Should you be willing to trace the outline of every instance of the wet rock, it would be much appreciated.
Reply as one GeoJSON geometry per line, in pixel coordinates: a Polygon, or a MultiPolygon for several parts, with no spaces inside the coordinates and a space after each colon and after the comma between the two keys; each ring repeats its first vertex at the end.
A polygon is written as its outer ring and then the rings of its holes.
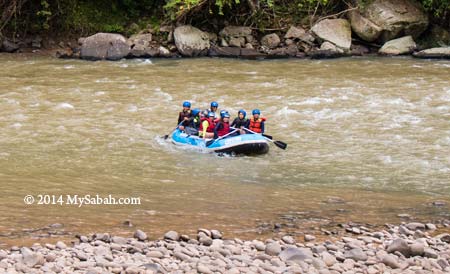
{"type": "Polygon", "coordinates": [[[279,37],[276,33],[272,33],[272,34],[265,35],[261,40],[261,45],[271,49],[277,48],[280,43],[281,42],[279,37]]]}
{"type": "Polygon", "coordinates": [[[345,50],[349,50],[351,45],[351,30],[350,25],[348,21],[344,19],[326,19],[317,23],[312,27],[311,31],[323,41],[327,41],[332,43],[338,47],[345,50]]]}
{"type": "Polygon", "coordinates": [[[141,230],[136,230],[136,232],[134,234],[134,238],[135,238],[141,241],[145,241],[148,238],[146,233],[141,230]]]}
{"type": "Polygon", "coordinates": [[[211,46],[211,47],[208,52],[208,56],[213,57],[223,57],[238,58],[241,54],[241,49],[236,47],[225,47],[211,46]]]}
{"type": "Polygon", "coordinates": [[[405,256],[408,257],[410,256],[410,248],[407,242],[403,239],[396,239],[387,247],[386,251],[389,253],[399,252],[405,256]]]}
{"type": "Polygon", "coordinates": [[[379,51],[380,54],[389,55],[399,55],[412,53],[415,49],[416,45],[412,37],[413,36],[406,36],[401,38],[400,38],[389,41],[385,43],[379,51]]]}
{"type": "MultiPolygon", "coordinates": [[[[434,48],[423,50],[419,52],[413,54],[414,57],[421,58],[433,58],[450,59],[450,47],[443,47],[439,48],[434,48]]],[[[442,203],[440,203],[435,202],[435,206],[442,206],[444,205],[440,205],[442,203]],[[436,204],[440,204],[439,205],[436,205],[436,204]]]]}
{"type": "Polygon", "coordinates": [[[208,34],[192,26],[188,25],[177,27],[174,31],[174,36],[175,44],[179,52],[184,56],[190,57],[206,55],[210,47],[209,38],[208,34]]]}
{"type": "Polygon", "coordinates": [[[80,58],[88,60],[99,60],[103,59],[110,60],[118,60],[123,58],[127,56],[130,52],[130,47],[127,43],[125,37],[119,34],[109,33],[98,33],[84,39],[81,48],[80,58]]]}
{"type": "Polygon", "coordinates": [[[280,259],[285,262],[286,262],[290,261],[299,263],[300,262],[308,259],[312,259],[313,255],[310,249],[304,248],[302,248],[288,247],[279,254],[280,259]]]}
{"type": "Polygon", "coordinates": [[[179,234],[175,231],[169,231],[164,235],[164,239],[166,240],[173,241],[178,241],[180,237],[179,238],[179,234]]]}
{"type": "Polygon", "coordinates": [[[254,49],[241,48],[240,53],[241,58],[248,59],[262,59],[267,57],[267,54],[262,53],[254,49]]]}
{"type": "Polygon", "coordinates": [[[271,242],[273,243],[268,243],[265,248],[265,253],[268,255],[272,256],[276,256],[281,252],[281,248],[280,244],[276,242],[271,242]]]}

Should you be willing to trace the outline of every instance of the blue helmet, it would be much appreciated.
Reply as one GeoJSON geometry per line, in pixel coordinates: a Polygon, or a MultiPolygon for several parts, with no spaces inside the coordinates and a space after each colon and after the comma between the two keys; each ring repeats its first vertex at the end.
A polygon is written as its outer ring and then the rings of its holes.
{"type": "Polygon", "coordinates": [[[238,111],[238,116],[241,112],[242,113],[244,118],[246,117],[246,111],[242,109],[238,111]]]}
{"type": "Polygon", "coordinates": [[[259,116],[261,113],[259,109],[255,109],[252,111],[252,115],[258,114],[259,116]]]}
{"type": "Polygon", "coordinates": [[[215,101],[211,102],[211,106],[210,104],[211,108],[213,107],[217,107],[220,105],[215,101]]]}
{"type": "Polygon", "coordinates": [[[192,114],[193,116],[197,116],[200,112],[200,109],[196,108],[192,110],[192,114]]]}
{"type": "Polygon", "coordinates": [[[183,107],[191,108],[189,107],[191,107],[191,103],[189,101],[185,101],[184,103],[183,101],[183,107]]]}
{"type": "Polygon", "coordinates": [[[220,113],[221,118],[230,118],[230,113],[229,115],[228,111],[224,110],[223,109],[220,113]]]}
{"type": "Polygon", "coordinates": [[[211,111],[209,111],[208,116],[209,117],[215,117],[215,113],[211,111]]]}

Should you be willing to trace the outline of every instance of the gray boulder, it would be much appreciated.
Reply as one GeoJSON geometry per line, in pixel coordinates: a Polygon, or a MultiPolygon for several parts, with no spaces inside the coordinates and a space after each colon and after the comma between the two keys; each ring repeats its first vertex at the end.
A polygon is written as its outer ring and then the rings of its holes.
{"type": "Polygon", "coordinates": [[[291,26],[287,32],[284,37],[286,39],[291,39],[296,40],[294,39],[299,39],[307,32],[301,27],[299,27],[291,26]]]}
{"type": "Polygon", "coordinates": [[[19,45],[18,44],[11,41],[5,38],[1,44],[1,45],[0,49],[5,52],[11,53],[17,51],[19,49],[19,45]]]}
{"type": "MultiPolygon", "coordinates": [[[[362,16],[381,29],[378,40],[383,43],[403,35],[410,35],[416,38],[424,31],[426,30],[429,23],[428,18],[420,3],[414,0],[398,0],[394,1],[390,0],[376,0],[364,6],[364,10],[360,11],[362,16]]],[[[363,39],[368,38],[360,32],[354,31],[363,39]]],[[[352,23],[357,30],[358,19],[352,23]]],[[[378,29],[369,27],[370,31],[376,33],[378,29]]],[[[349,20],[352,20],[351,15],[349,20]]],[[[371,35],[370,38],[374,38],[371,35]]],[[[369,23],[369,25],[374,26],[369,23]]]]}
{"type": "Polygon", "coordinates": [[[366,261],[368,258],[367,254],[360,248],[354,248],[350,250],[349,250],[344,253],[344,256],[348,259],[352,259],[355,261],[366,261]]]}
{"type": "Polygon", "coordinates": [[[281,42],[279,37],[276,33],[272,33],[272,34],[265,35],[261,40],[261,45],[271,49],[277,48],[280,43],[281,42]]]}
{"type": "Polygon", "coordinates": [[[268,243],[265,248],[265,253],[268,255],[272,256],[276,256],[281,252],[281,248],[280,244],[276,242],[271,242],[273,243],[268,243]]]}
{"type": "Polygon", "coordinates": [[[400,38],[389,41],[385,43],[379,51],[380,54],[389,55],[399,55],[412,53],[415,49],[416,48],[416,44],[413,39],[412,36],[407,36],[400,38]]]}
{"type": "Polygon", "coordinates": [[[192,57],[197,56],[202,56],[206,55],[210,47],[209,36],[208,34],[192,26],[188,25],[184,25],[176,28],[174,32],[174,36],[175,44],[179,52],[184,56],[192,57]]]}
{"type": "Polygon", "coordinates": [[[25,247],[24,247],[20,249],[22,256],[22,263],[29,267],[33,267],[38,265],[42,265],[45,263],[45,259],[43,255],[39,253],[31,251],[29,248],[25,247]]]}
{"type": "Polygon", "coordinates": [[[438,48],[434,48],[423,50],[419,52],[414,53],[413,56],[419,58],[435,58],[450,59],[450,47],[442,47],[438,48]]]}
{"type": "Polygon", "coordinates": [[[312,27],[311,31],[319,38],[324,41],[328,41],[341,48],[345,50],[349,50],[351,46],[351,30],[350,25],[348,21],[344,19],[326,19],[317,23],[312,27]]]}
{"type": "Polygon", "coordinates": [[[151,43],[152,41],[152,34],[150,33],[146,33],[144,34],[140,34],[132,35],[127,41],[131,48],[131,55],[134,57],[140,58],[145,57],[154,57],[159,56],[159,46],[151,43]]]}
{"type": "Polygon", "coordinates": [[[355,10],[348,12],[347,16],[349,19],[351,23],[351,27],[353,31],[356,34],[361,38],[366,41],[371,42],[375,41],[380,35],[382,30],[381,27],[378,26],[368,19],[362,16],[359,11],[355,10]]]}
{"type": "Polygon", "coordinates": [[[82,40],[82,43],[80,56],[82,59],[93,60],[99,60],[103,59],[110,60],[117,60],[121,59],[125,57],[129,54],[131,49],[127,41],[123,36],[119,34],[109,33],[98,33],[82,40]]]}
{"type": "Polygon", "coordinates": [[[388,245],[386,251],[389,253],[393,253],[397,251],[403,254],[404,256],[409,257],[411,252],[410,248],[407,242],[403,239],[395,239],[392,243],[388,245]]]}
{"type": "Polygon", "coordinates": [[[285,262],[289,261],[298,263],[307,259],[312,259],[313,255],[310,249],[306,248],[301,248],[289,247],[282,251],[279,255],[280,259],[285,262]]]}

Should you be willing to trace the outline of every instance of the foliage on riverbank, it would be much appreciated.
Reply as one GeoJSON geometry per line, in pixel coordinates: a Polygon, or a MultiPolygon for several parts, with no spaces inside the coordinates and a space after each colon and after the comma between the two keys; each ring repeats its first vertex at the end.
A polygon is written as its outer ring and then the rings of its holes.
{"type": "MultiPolygon", "coordinates": [[[[297,24],[310,25],[319,18],[341,13],[350,7],[348,2],[336,0],[184,0],[101,0],[94,1],[82,0],[43,0],[39,1],[21,0],[0,0],[0,32],[10,36],[18,36],[23,37],[30,34],[53,35],[85,35],[97,32],[115,32],[129,35],[147,27],[158,30],[160,25],[174,22],[187,23],[218,29],[227,22],[231,24],[250,26],[261,30],[286,28],[290,24],[297,24]]],[[[421,0],[422,5],[429,13],[433,21],[445,27],[450,27],[450,0],[421,0]]],[[[366,3],[368,0],[352,2],[366,3]]]]}

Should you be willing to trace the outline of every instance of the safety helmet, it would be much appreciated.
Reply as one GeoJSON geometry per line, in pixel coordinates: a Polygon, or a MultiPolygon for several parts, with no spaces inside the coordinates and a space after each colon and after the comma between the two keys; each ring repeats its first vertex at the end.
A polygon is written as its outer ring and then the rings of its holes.
{"type": "Polygon", "coordinates": [[[215,117],[215,113],[211,111],[208,113],[208,117],[215,117]]]}
{"type": "Polygon", "coordinates": [[[191,103],[188,101],[184,101],[183,103],[183,107],[191,108],[189,107],[191,107],[191,103]]]}
{"type": "Polygon", "coordinates": [[[229,111],[224,110],[223,109],[220,113],[221,118],[227,118],[225,117],[229,118],[230,116],[228,112],[229,111]]]}
{"type": "Polygon", "coordinates": [[[200,112],[200,109],[196,108],[192,110],[192,114],[193,116],[197,116],[200,112]]]}
{"type": "Polygon", "coordinates": [[[214,102],[211,102],[210,106],[212,107],[210,108],[214,107],[218,107],[219,105],[216,101],[212,101],[214,102]]]}
{"type": "Polygon", "coordinates": [[[204,117],[208,117],[209,111],[210,110],[205,109],[204,111],[203,109],[202,116],[204,117]]]}
{"type": "Polygon", "coordinates": [[[246,117],[246,111],[242,109],[238,111],[238,116],[241,112],[242,113],[244,118],[246,117]]]}
{"type": "Polygon", "coordinates": [[[261,114],[259,109],[255,109],[252,111],[252,115],[258,114],[259,116],[261,114]]]}

